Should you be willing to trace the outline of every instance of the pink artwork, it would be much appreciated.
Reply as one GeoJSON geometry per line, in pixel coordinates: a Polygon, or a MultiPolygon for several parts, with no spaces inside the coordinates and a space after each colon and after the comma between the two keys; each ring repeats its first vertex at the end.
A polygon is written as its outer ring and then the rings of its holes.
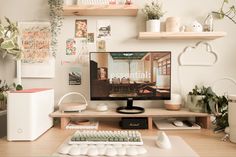
{"type": "Polygon", "coordinates": [[[67,39],[66,42],[66,55],[76,55],[76,47],[75,44],[76,46],[76,41],[73,39],[67,39]]]}
{"type": "Polygon", "coordinates": [[[87,38],[87,20],[76,20],[75,25],[75,37],[78,38],[87,38]]]}
{"type": "Polygon", "coordinates": [[[51,35],[50,24],[49,22],[48,22],[22,22],[18,23],[20,31],[21,37],[20,39],[22,44],[24,57],[22,61],[24,63],[42,63],[49,60],[50,54],[51,35]]]}

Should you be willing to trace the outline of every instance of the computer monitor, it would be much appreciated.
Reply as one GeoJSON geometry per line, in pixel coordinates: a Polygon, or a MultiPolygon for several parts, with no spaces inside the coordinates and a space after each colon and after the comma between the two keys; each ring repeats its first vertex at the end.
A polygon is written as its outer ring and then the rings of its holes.
{"type": "Polygon", "coordinates": [[[127,52],[90,52],[90,92],[91,100],[127,100],[127,106],[117,108],[117,112],[124,113],[140,113],[144,112],[144,108],[136,106],[133,106],[133,100],[169,100],[171,91],[171,52],[167,51],[150,51],[140,52],[131,51],[127,52]]]}

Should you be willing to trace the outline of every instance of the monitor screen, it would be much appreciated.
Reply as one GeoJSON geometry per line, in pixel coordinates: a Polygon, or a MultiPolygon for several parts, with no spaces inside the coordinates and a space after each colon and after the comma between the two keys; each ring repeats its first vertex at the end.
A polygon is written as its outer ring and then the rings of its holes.
{"type": "Polygon", "coordinates": [[[132,51],[128,52],[90,52],[90,90],[91,100],[126,100],[131,97],[134,100],[166,100],[170,99],[171,81],[171,52],[167,51],[155,51],[135,52],[132,51]]]}

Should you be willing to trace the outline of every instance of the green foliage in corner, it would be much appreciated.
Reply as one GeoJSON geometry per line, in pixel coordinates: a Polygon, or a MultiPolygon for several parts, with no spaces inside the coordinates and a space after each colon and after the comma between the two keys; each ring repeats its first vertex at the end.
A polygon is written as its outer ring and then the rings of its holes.
{"type": "Polygon", "coordinates": [[[235,20],[236,13],[236,9],[235,5],[229,4],[229,0],[222,0],[222,4],[219,10],[218,11],[214,11],[212,12],[215,16],[216,17],[220,19],[226,18],[225,17],[229,19],[235,24],[236,24],[236,18],[235,20]]]}
{"type": "Polygon", "coordinates": [[[18,38],[19,32],[16,23],[11,22],[8,18],[4,17],[7,23],[5,26],[0,20],[0,54],[3,58],[7,55],[11,55],[14,59],[21,59],[22,55],[22,51],[19,45],[18,46],[18,41],[17,36],[18,38]]]}

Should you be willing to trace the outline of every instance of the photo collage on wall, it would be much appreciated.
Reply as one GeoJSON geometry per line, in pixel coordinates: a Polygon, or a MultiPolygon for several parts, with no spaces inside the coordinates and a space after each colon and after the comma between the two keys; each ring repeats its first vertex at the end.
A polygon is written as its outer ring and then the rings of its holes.
{"type": "MultiPolygon", "coordinates": [[[[88,29],[88,24],[89,24],[87,19],[77,19],[76,21],[75,19],[74,32],[74,37],[70,37],[65,40],[65,51],[66,59],[61,61],[61,65],[67,65],[71,66],[82,65],[88,65],[89,59],[89,48],[87,47],[91,47],[94,43],[94,45],[96,49],[95,51],[101,52],[105,52],[106,50],[106,41],[107,39],[108,41],[111,36],[111,24],[110,20],[97,20],[96,23],[96,27],[94,31],[95,32],[89,32],[88,29]]],[[[76,71],[73,67],[72,69],[74,70],[69,69],[69,73],[68,75],[69,81],[69,85],[81,85],[81,74],[78,68],[76,71]]]]}

